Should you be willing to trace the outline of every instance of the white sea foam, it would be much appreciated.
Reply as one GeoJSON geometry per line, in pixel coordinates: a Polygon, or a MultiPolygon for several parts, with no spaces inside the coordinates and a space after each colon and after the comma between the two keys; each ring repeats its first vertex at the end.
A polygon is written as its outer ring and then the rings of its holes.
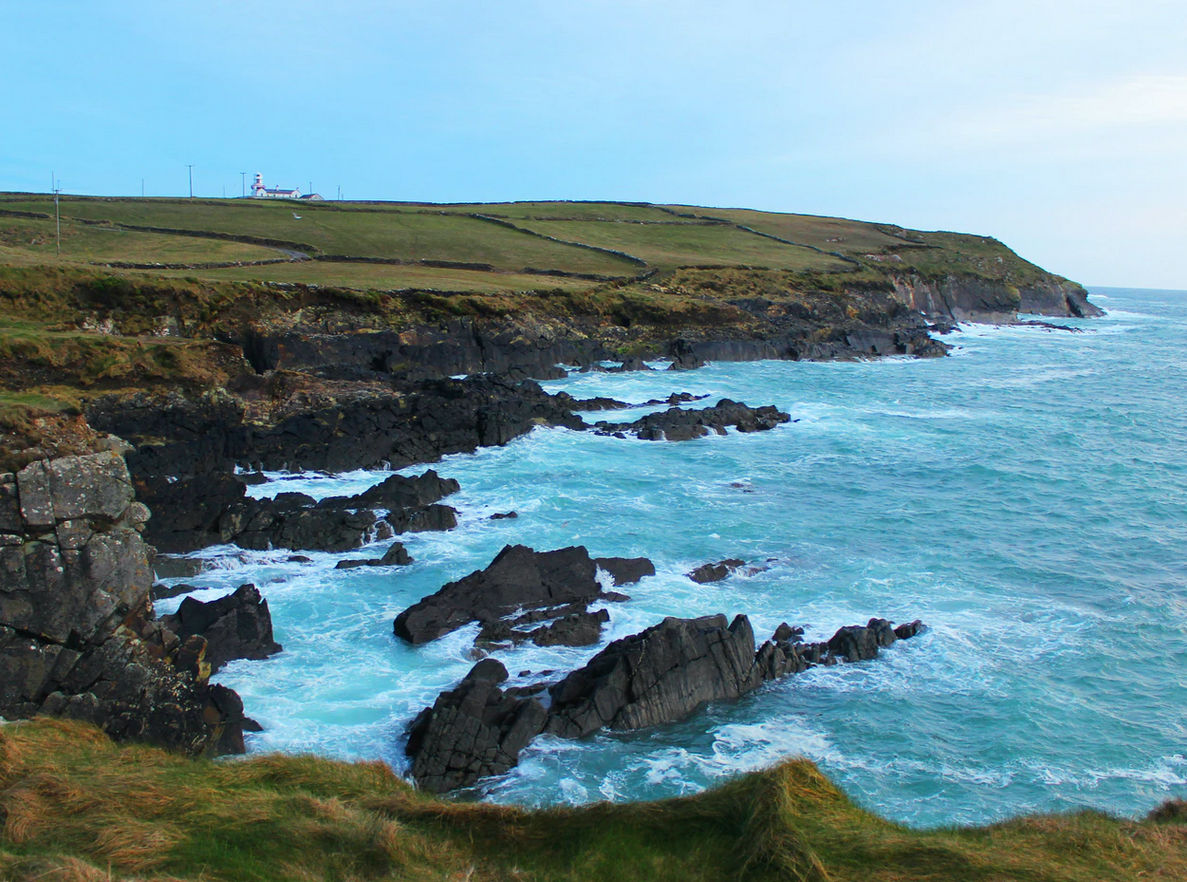
{"type": "MultiPolygon", "coordinates": [[[[730,775],[801,754],[816,761],[864,805],[913,824],[984,822],[1022,811],[1091,805],[1127,814],[1147,810],[1187,778],[1181,752],[1187,721],[1187,682],[1172,648],[1187,645],[1181,549],[1187,545],[1183,473],[1171,451],[1187,447],[1187,428],[1172,382],[1184,369],[1187,310],[1113,291],[1110,315],[1071,335],[1022,326],[971,326],[947,338],[962,358],[838,364],[767,362],[716,364],[694,372],[574,373],[545,387],[639,402],[681,391],[739,400],[782,407],[797,421],[773,431],[676,444],[623,440],[564,430],[537,430],[504,446],[448,456],[431,466],[463,487],[446,501],[460,511],[457,530],[399,536],[416,560],[410,567],[335,571],[339,555],[303,552],[312,562],[290,563],[288,551],[248,552],[225,546],[202,552],[208,568],[188,579],[205,599],[253,580],[269,600],[283,653],[265,662],[233,662],[217,677],[237,689],[267,731],[251,738],[251,749],[312,750],[342,757],[379,757],[403,770],[402,737],[410,719],[469,671],[474,625],[417,648],[392,637],[391,618],[414,601],[487,564],[505,543],[544,549],[584,543],[595,556],[649,556],[658,573],[623,589],[632,600],[604,605],[612,617],[596,647],[521,647],[497,654],[518,683],[547,681],[583,663],[608,642],[651,626],[665,615],[748,614],[761,640],[783,621],[806,626],[808,640],[875,616],[928,622],[930,630],[866,663],[817,668],[766,687],[738,702],[711,706],[682,723],[634,734],[599,734],[576,743],[543,736],[525,751],[519,768],[479,788],[487,799],[530,804],[644,798],[692,792],[730,775]],[[702,563],[731,557],[770,569],[699,586],[684,575],[702,563]],[[511,510],[518,518],[491,522],[490,514],[511,510]]],[[[368,470],[344,476],[271,474],[253,496],[298,489],[317,498],[360,492],[391,473],[368,470]]],[[[374,556],[383,545],[345,556],[374,556]]]]}

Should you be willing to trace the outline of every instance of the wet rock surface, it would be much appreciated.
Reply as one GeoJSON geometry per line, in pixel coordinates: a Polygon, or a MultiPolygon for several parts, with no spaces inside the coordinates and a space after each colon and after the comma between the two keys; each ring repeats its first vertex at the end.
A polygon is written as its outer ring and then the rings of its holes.
{"type": "Polygon", "coordinates": [[[614,641],[586,664],[550,689],[552,703],[546,730],[563,737],[580,738],[604,727],[623,730],[638,729],[681,719],[709,701],[736,698],[758,686],[762,679],[754,660],[754,636],[748,618],[739,615],[729,624],[723,614],[694,619],[670,618],[638,634],[614,641]]]}
{"type": "Polygon", "coordinates": [[[150,513],[134,499],[132,482],[121,456],[111,451],[32,462],[18,473],[0,474],[0,715],[14,719],[43,713],[94,722],[115,738],[146,741],[195,753],[243,752],[243,707],[234,691],[210,684],[206,641],[197,636],[185,641],[154,618],[150,593],[153,578],[149,547],[140,536],[150,513]]]}
{"type": "Polygon", "coordinates": [[[654,564],[651,560],[645,557],[628,558],[616,557],[604,557],[595,559],[596,565],[610,575],[615,586],[635,584],[645,577],[655,575],[656,571],[654,564]]]}
{"type": "Polygon", "coordinates": [[[706,563],[697,567],[686,575],[689,579],[699,584],[706,584],[723,580],[746,564],[744,560],[731,558],[713,563],[706,563]]]}
{"type": "Polygon", "coordinates": [[[251,549],[283,548],[339,552],[357,548],[370,539],[398,533],[453,529],[456,525],[456,510],[436,502],[459,488],[456,480],[442,478],[432,469],[415,478],[393,475],[380,484],[352,497],[331,497],[318,501],[301,493],[282,493],[271,499],[245,499],[222,512],[217,523],[219,541],[251,549]],[[377,514],[375,509],[387,510],[386,514],[377,514]]]}
{"type": "MultiPolygon", "coordinates": [[[[488,567],[442,587],[438,592],[423,599],[398,615],[393,625],[397,636],[415,645],[427,642],[472,622],[492,625],[519,611],[565,610],[565,614],[584,609],[592,602],[602,599],[616,599],[604,593],[596,578],[596,564],[584,547],[578,546],[540,553],[522,545],[504,547],[488,567]]],[[[527,622],[522,614],[508,624],[513,626],[527,622]]]]}
{"type": "Polygon", "coordinates": [[[176,613],[160,617],[160,624],[174,632],[182,642],[195,634],[206,640],[206,660],[213,674],[232,659],[262,659],[282,651],[282,646],[273,639],[273,627],[267,602],[253,584],[240,585],[232,594],[205,603],[188,596],[183,599],[176,613]]]}
{"type": "Polygon", "coordinates": [[[632,434],[642,440],[659,440],[678,441],[689,440],[713,433],[724,435],[728,426],[745,433],[769,430],[790,421],[790,416],[772,406],[753,407],[724,398],[716,406],[699,409],[674,407],[662,412],[650,414],[628,424],[600,422],[595,425],[599,434],[614,435],[632,434]]]}
{"type": "Polygon", "coordinates": [[[680,721],[709,702],[737,699],[764,683],[820,665],[868,660],[898,640],[912,638],[925,629],[919,620],[896,628],[886,619],[872,619],[864,626],[843,626],[827,641],[803,643],[803,629],[783,624],[757,650],[750,620],[741,614],[729,623],[723,614],[691,619],[669,618],[639,633],[612,642],[586,664],[547,688],[547,708],[538,698],[544,691],[540,684],[503,690],[497,687],[507,679],[506,669],[494,659],[481,660],[457,688],[442,694],[432,708],[424,709],[411,726],[406,752],[413,758],[411,774],[420,787],[437,792],[473,785],[485,775],[503,773],[515,765],[519,753],[540,731],[566,738],[582,738],[604,728],[629,731],[680,721]]]}
{"type": "MultiPolygon", "coordinates": [[[[449,453],[471,452],[482,446],[500,446],[540,425],[586,426],[565,404],[544,392],[537,383],[478,375],[461,380],[445,379],[407,380],[387,390],[365,387],[312,403],[261,425],[248,419],[243,401],[211,394],[194,400],[177,394],[164,399],[146,394],[122,399],[99,399],[87,409],[88,422],[132,441],[137,447],[126,456],[138,495],[155,513],[145,538],[164,552],[184,552],[222,542],[224,531],[249,526],[252,515],[266,521],[272,512],[245,499],[245,482],[233,473],[236,466],[270,469],[343,471],[357,468],[402,467],[419,462],[432,462],[449,453]]],[[[328,530],[358,531],[359,524],[334,525],[332,519],[324,525],[328,530]]],[[[284,376],[263,382],[282,387],[284,376]]],[[[303,537],[311,533],[302,525],[297,534],[303,537]]],[[[267,533],[271,528],[243,532],[267,533]]]]}
{"type": "Polygon", "coordinates": [[[414,561],[401,542],[394,542],[381,558],[356,560],[341,560],[336,564],[335,569],[351,569],[363,567],[378,567],[401,566],[410,564],[414,561]]]}
{"type": "Polygon", "coordinates": [[[509,677],[505,667],[495,659],[484,659],[476,665],[457,687],[441,694],[432,707],[424,710],[410,726],[406,752],[412,759],[411,774],[421,789],[439,793],[470,785],[484,777],[503,773],[517,764],[519,753],[543,728],[547,713],[539,700],[508,695],[499,687],[509,677]]]}

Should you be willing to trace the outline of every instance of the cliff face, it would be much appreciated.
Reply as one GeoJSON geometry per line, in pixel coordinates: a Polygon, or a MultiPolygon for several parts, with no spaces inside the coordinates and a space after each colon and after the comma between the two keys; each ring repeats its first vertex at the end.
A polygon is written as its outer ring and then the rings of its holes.
{"type": "Polygon", "coordinates": [[[1080,285],[1054,276],[1046,280],[1022,286],[1014,286],[1003,282],[967,276],[950,275],[939,279],[929,279],[913,275],[891,277],[896,296],[909,307],[933,319],[945,319],[960,322],[1010,323],[1016,321],[1018,313],[1030,313],[1051,316],[1078,317],[1093,317],[1103,315],[1103,311],[1087,301],[1087,292],[1080,285]]]}
{"type": "Polygon", "coordinates": [[[152,581],[151,549],[140,537],[150,511],[135,499],[130,478],[120,453],[113,449],[90,454],[35,461],[16,473],[0,474],[0,715],[11,718],[48,714],[95,722],[114,737],[148,741],[196,753],[242,752],[242,703],[232,690],[209,684],[203,638],[181,641],[154,619],[149,593],[152,581]]]}

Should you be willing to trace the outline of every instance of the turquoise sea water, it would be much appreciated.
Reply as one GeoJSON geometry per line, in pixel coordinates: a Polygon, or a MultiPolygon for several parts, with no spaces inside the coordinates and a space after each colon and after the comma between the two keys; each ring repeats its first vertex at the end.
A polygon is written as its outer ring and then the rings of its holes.
{"type": "MultiPolygon", "coordinates": [[[[795,420],[771,432],[663,444],[543,428],[502,448],[449,457],[435,468],[460,481],[460,526],[450,533],[403,536],[416,563],[403,569],[333,571],[337,555],[311,554],[313,564],[285,563],[289,553],[207,549],[215,568],[194,579],[206,600],[244,581],[256,581],[269,601],[283,653],[265,662],[233,662],[217,678],[238,691],[265,728],[249,748],[385,760],[402,770],[402,732],[413,715],[466,673],[474,627],[414,649],[392,637],[392,617],[445,582],[485,566],[507,542],[544,549],[584,543],[595,555],[647,555],[659,574],[629,589],[631,602],[612,605],[603,644],[672,615],[748,613],[761,639],[782,621],[803,625],[816,640],[874,615],[929,623],[931,630],[867,663],[821,668],[770,685],[738,702],[713,706],[679,724],[635,734],[601,734],[581,743],[539,738],[514,771],[481,787],[482,798],[533,805],[682,795],[798,754],[812,759],[862,805],[918,826],[990,821],[1017,813],[1090,807],[1138,815],[1169,796],[1187,791],[1187,293],[1112,290],[1095,292],[1107,318],[1069,322],[1085,332],[967,326],[947,339],[958,347],[948,359],[825,364],[778,362],[716,364],[692,373],[573,374],[546,387],[640,402],[678,390],[780,406],[795,420]],[[698,587],[682,575],[700,563],[726,557],[770,565],[763,573],[698,587]],[[514,509],[518,519],[490,521],[489,514],[514,509]]],[[[598,650],[524,647],[498,654],[512,673],[570,670],[598,650]]],[[[282,476],[252,493],[299,489],[321,496],[361,490],[384,474],[358,472],[339,476],[282,476]]],[[[376,557],[383,544],[356,554],[376,557]]]]}

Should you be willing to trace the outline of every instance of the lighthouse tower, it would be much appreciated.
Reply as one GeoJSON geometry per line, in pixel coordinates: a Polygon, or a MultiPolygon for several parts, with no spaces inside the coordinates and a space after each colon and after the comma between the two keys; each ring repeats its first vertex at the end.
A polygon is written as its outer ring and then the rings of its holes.
{"type": "Polygon", "coordinates": [[[263,198],[267,196],[262,178],[262,173],[257,172],[252,187],[252,196],[256,198],[263,198]]]}

